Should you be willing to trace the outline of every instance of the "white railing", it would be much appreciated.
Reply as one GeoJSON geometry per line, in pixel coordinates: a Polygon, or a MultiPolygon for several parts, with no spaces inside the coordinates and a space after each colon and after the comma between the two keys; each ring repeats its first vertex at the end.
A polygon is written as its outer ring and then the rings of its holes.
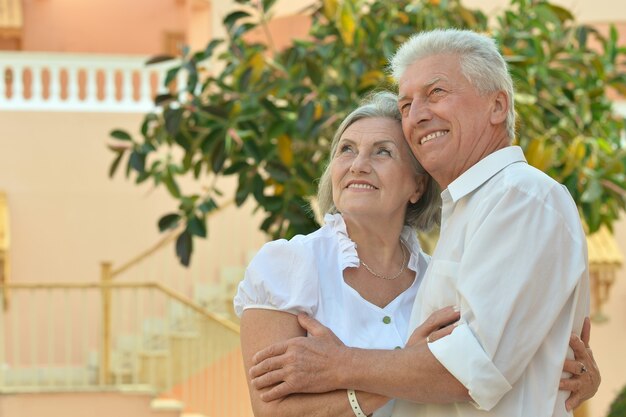
{"type": "MultiPolygon", "coordinates": [[[[167,91],[163,84],[166,71],[178,63],[174,61],[162,64],[146,66],[147,56],[131,56],[84,54],[12,52],[0,52],[0,110],[25,111],[148,112],[154,108],[154,96],[167,91]]],[[[182,72],[177,80],[177,85],[183,85],[182,72]]]]}

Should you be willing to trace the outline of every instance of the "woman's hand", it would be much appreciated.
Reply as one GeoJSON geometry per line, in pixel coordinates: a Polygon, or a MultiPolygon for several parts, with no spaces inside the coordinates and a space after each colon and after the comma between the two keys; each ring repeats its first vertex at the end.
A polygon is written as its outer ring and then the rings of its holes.
{"type": "Polygon", "coordinates": [[[434,312],[418,327],[414,330],[407,342],[406,346],[412,346],[421,342],[433,342],[446,336],[452,333],[458,322],[460,315],[457,307],[449,306],[434,312]]]}
{"type": "Polygon", "coordinates": [[[575,358],[572,360],[567,359],[564,364],[563,370],[572,374],[569,378],[561,379],[559,386],[561,390],[572,391],[566,402],[566,409],[570,411],[578,407],[581,403],[594,396],[597,391],[601,381],[600,373],[593,356],[592,350],[589,346],[590,336],[590,323],[589,318],[585,318],[580,338],[573,333],[570,338],[570,347],[574,350],[575,358]]]}

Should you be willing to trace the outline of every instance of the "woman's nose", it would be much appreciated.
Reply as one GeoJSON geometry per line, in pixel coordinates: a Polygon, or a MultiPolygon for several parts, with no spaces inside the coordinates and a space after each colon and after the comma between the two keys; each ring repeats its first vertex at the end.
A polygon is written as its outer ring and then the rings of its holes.
{"type": "Polygon", "coordinates": [[[352,173],[366,173],[370,171],[371,167],[369,156],[362,153],[358,153],[355,157],[352,162],[350,169],[352,173]]]}

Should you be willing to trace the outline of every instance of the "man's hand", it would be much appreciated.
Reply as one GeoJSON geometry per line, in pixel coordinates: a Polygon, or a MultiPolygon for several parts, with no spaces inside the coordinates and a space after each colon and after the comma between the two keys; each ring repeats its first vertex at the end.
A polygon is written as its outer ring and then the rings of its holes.
{"type": "Polygon", "coordinates": [[[332,391],[341,388],[338,379],[338,367],[342,362],[347,349],[334,333],[314,319],[305,314],[298,314],[298,322],[308,333],[309,337],[299,337],[269,346],[255,354],[252,360],[254,365],[250,369],[250,374],[252,386],[257,389],[273,386],[271,389],[261,394],[261,400],[268,402],[281,398],[294,393],[319,393],[332,391]]]}
{"type": "Polygon", "coordinates": [[[559,389],[563,390],[572,391],[566,402],[566,409],[570,411],[577,407],[583,402],[595,395],[601,382],[601,378],[599,370],[593,356],[592,350],[589,346],[590,336],[590,323],[589,318],[585,318],[583,327],[580,338],[573,333],[570,338],[570,346],[573,350],[575,355],[574,359],[565,361],[563,370],[572,374],[570,378],[561,379],[559,389]]]}

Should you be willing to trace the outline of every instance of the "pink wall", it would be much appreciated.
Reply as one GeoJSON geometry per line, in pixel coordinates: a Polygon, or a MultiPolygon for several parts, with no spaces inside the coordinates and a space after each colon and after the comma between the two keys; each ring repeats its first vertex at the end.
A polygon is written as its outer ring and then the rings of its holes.
{"type": "Polygon", "coordinates": [[[176,417],[180,415],[179,410],[157,409],[150,406],[151,395],[147,394],[140,394],[116,392],[78,393],[42,393],[20,394],[7,394],[0,396],[0,417],[32,417],[36,416],[57,417],[106,417],[114,415],[121,416],[146,417],[176,417]]]}
{"type": "MultiPolygon", "coordinates": [[[[45,51],[102,53],[155,54],[163,51],[164,37],[166,32],[179,32],[186,33],[190,19],[191,7],[191,0],[23,0],[24,14],[24,35],[22,47],[26,51],[45,51]]],[[[210,24],[207,18],[206,25],[210,24]]]]}

